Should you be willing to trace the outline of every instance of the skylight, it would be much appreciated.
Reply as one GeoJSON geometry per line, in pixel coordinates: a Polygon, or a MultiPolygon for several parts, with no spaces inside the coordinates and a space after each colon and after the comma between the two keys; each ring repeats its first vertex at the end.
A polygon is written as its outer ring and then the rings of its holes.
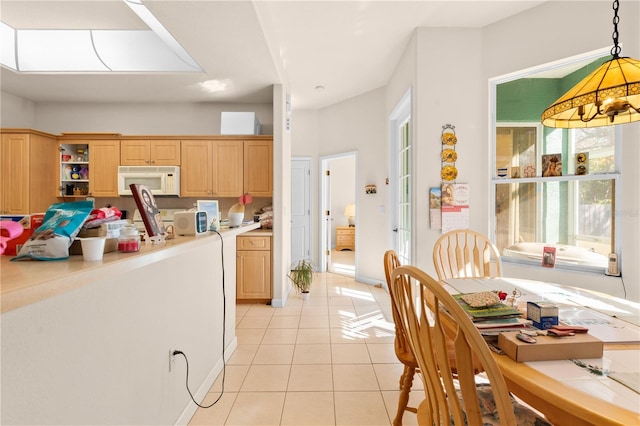
{"type": "Polygon", "coordinates": [[[123,0],[150,29],[146,30],[123,30],[33,29],[16,29],[0,21],[1,49],[0,64],[15,71],[37,73],[80,72],[84,73],[99,72],[198,72],[203,70],[140,0],[123,0]]]}

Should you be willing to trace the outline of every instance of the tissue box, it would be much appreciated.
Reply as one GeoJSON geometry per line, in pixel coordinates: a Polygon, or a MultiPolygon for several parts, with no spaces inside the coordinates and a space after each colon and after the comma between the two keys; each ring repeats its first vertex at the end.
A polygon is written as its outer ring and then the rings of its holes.
{"type": "Polygon", "coordinates": [[[221,112],[221,135],[259,135],[261,130],[261,125],[257,117],[255,112],[221,112]]]}
{"type": "Polygon", "coordinates": [[[584,333],[578,333],[573,336],[560,337],[544,336],[536,336],[537,343],[532,344],[520,341],[516,338],[517,332],[501,332],[498,337],[498,347],[508,356],[512,359],[518,362],[553,360],[570,359],[577,358],[581,359],[592,358],[601,358],[603,354],[603,342],[590,334],[584,333]]]}
{"type": "Polygon", "coordinates": [[[527,319],[531,320],[534,327],[544,330],[549,329],[554,325],[558,325],[558,308],[555,304],[547,302],[527,302],[527,319]]]}

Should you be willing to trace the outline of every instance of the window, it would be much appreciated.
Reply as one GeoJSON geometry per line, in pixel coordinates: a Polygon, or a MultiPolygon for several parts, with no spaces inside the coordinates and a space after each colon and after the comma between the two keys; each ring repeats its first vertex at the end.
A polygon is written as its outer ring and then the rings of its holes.
{"type": "MultiPolygon", "coordinates": [[[[495,135],[492,164],[495,171],[492,180],[492,233],[494,241],[504,260],[541,265],[544,246],[556,247],[556,267],[600,271],[607,267],[608,253],[618,253],[615,235],[615,212],[617,187],[619,180],[616,126],[586,129],[560,129],[546,128],[540,124],[539,118],[543,109],[558,97],[557,88],[564,85],[555,78],[536,79],[529,75],[526,79],[514,80],[496,85],[496,110],[495,135]],[[551,92],[546,98],[544,91],[551,92]]],[[[576,79],[576,74],[591,72],[589,65],[564,78],[576,79]]],[[[591,64],[599,65],[603,60],[592,60],[591,64]]]]}

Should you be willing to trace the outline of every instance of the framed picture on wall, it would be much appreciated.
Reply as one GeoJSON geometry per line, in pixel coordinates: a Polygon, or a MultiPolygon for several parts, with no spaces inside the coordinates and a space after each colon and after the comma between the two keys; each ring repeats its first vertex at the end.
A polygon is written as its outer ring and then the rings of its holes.
{"type": "Polygon", "coordinates": [[[217,230],[220,218],[219,215],[219,205],[218,200],[197,200],[197,210],[205,211],[207,213],[208,221],[209,221],[208,228],[210,230],[217,230]]]}

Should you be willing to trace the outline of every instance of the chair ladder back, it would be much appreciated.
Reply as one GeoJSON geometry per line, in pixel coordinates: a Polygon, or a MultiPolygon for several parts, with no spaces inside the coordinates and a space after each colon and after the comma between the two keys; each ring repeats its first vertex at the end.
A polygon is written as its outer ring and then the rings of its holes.
{"type": "Polygon", "coordinates": [[[501,262],[499,252],[487,237],[477,232],[467,229],[451,230],[442,235],[435,243],[433,254],[434,264],[439,280],[450,278],[493,277],[501,277],[501,262]]]}
{"type": "Polygon", "coordinates": [[[446,289],[421,270],[412,266],[401,266],[394,270],[391,281],[397,296],[396,301],[400,318],[406,329],[409,343],[416,357],[423,380],[426,401],[419,408],[419,421],[427,424],[482,425],[482,414],[476,388],[473,356],[481,361],[490,382],[501,425],[511,426],[516,424],[511,399],[502,374],[482,336],[455,299],[448,293],[446,289]],[[459,398],[455,388],[454,376],[451,372],[446,342],[447,338],[453,338],[457,367],[456,376],[463,402],[459,398]]]}
{"type": "MultiPolygon", "coordinates": [[[[395,296],[394,290],[391,285],[391,275],[394,270],[401,265],[398,257],[395,251],[389,250],[384,253],[384,261],[385,275],[391,301],[392,313],[394,324],[401,324],[399,314],[396,306],[394,302],[395,296]]],[[[397,325],[395,331],[396,337],[394,343],[397,349],[404,352],[409,352],[410,350],[407,340],[405,328],[397,325]]]]}

